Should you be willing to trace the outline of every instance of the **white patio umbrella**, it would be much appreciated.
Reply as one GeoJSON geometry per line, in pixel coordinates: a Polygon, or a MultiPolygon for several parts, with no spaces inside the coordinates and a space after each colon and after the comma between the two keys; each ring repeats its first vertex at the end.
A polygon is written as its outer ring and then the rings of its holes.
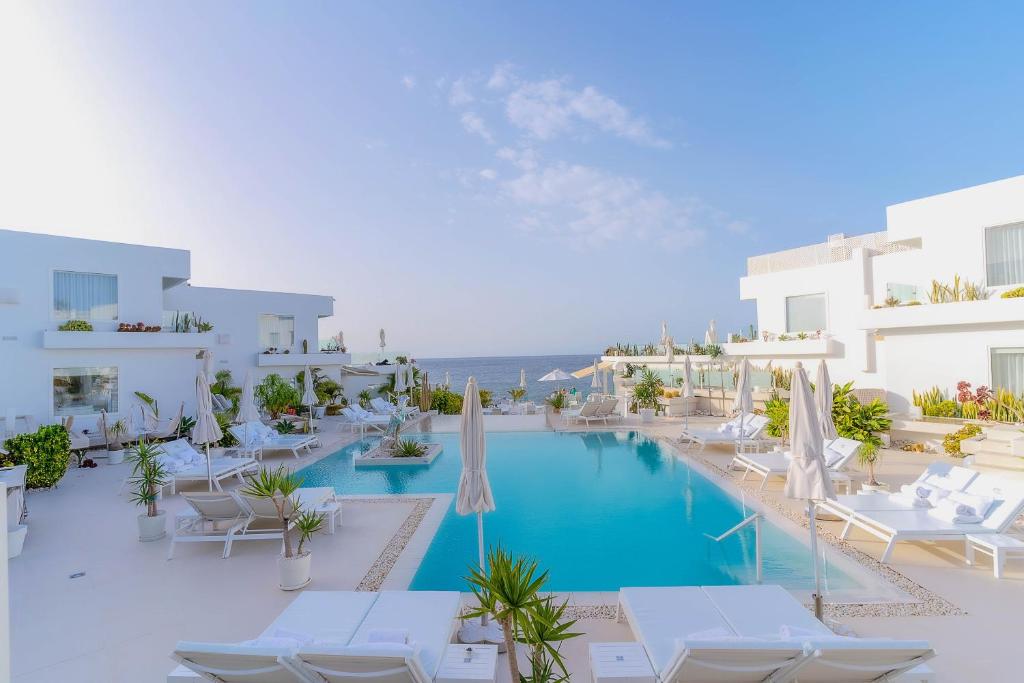
{"type": "Polygon", "coordinates": [[[384,354],[384,350],[386,345],[385,334],[385,330],[382,328],[380,328],[379,333],[379,340],[380,354],[381,360],[383,360],[384,354]]]}
{"type": "Polygon", "coordinates": [[[667,322],[663,320],[661,324],[661,335],[660,342],[662,346],[668,346],[670,339],[668,331],[667,322]]]}
{"type": "Polygon", "coordinates": [[[415,378],[414,367],[411,363],[406,366],[406,387],[410,394],[410,400],[411,398],[412,390],[415,384],[415,378]]]}
{"type": "Polygon", "coordinates": [[[304,405],[308,406],[309,410],[309,430],[312,435],[313,431],[313,407],[317,400],[313,383],[312,372],[311,374],[310,367],[307,363],[304,368],[303,379],[303,394],[301,400],[304,405]]]}
{"type": "Polygon", "coordinates": [[[784,492],[788,498],[806,500],[809,523],[811,555],[814,567],[815,587],[814,601],[816,618],[822,619],[821,577],[818,559],[815,519],[816,513],[816,501],[836,497],[823,455],[823,446],[817,408],[814,402],[806,374],[801,363],[797,362],[794,370],[790,393],[789,425],[792,457],[790,461],[784,492]]]}
{"type": "Polygon", "coordinates": [[[692,371],[690,357],[688,354],[684,356],[684,377],[683,390],[682,394],[684,399],[684,430],[688,429],[689,401],[694,395],[691,377],[692,371]]]}
{"type": "Polygon", "coordinates": [[[752,386],[751,379],[752,369],[749,360],[744,358],[741,364],[735,392],[733,408],[740,412],[740,440],[739,449],[742,454],[744,449],[745,425],[746,415],[753,412],[752,386]]]}
{"type": "Polygon", "coordinates": [[[543,382],[558,382],[567,381],[573,379],[571,375],[557,368],[541,377],[538,381],[543,382]]]}
{"type": "Polygon", "coordinates": [[[672,366],[675,356],[674,340],[669,335],[665,339],[666,354],[669,376],[669,386],[673,386],[673,375],[672,366]]]}
{"type": "Polygon", "coordinates": [[[526,373],[525,369],[521,369],[520,374],[520,380],[519,384],[520,388],[525,389],[527,388],[527,384],[526,373]]]}
{"type": "MultiPolygon", "coordinates": [[[[486,440],[483,412],[475,377],[470,377],[465,390],[460,426],[460,445],[462,465],[456,500],[456,512],[461,515],[476,513],[477,520],[478,560],[481,571],[485,571],[485,552],[483,522],[483,513],[494,511],[495,505],[486,470],[486,440]]],[[[503,634],[497,623],[488,621],[486,614],[479,623],[466,623],[460,631],[460,641],[469,643],[486,641],[498,643],[503,642],[503,634]]]]}
{"type": "Polygon", "coordinates": [[[451,379],[450,372],[446,370],[445,373],[445,386],[450,388],[451,384],[451,379]]]}
{"type": "Polygon", "coordinates": [[[344,334],[342,330],[339,330],[334,339],[340,348],[345,348],[344,339],[344,334]]]}
{"type": "Polygon", "coordinates": [[[395,369],[394,380],[394,390],[396,394],[403,393],[406,389],[404,366],[398,364],[395,369]]]}
{"type": "Polygon", "coordinates": [[[818,366],[814,393],[814,397],[819,416],[822,438],[831,441],[838,437],[832,413],[833,405],[833,394],[831,382],[825,360],[821,360],[818,366]]]}
{"type": "Polygon", "coordinates": [[[710,322],[705,334],[705,344],[717,344],[717,336],[716,325],[715,320],[712,319],[710,322]]]}
{"type": "Polygon", "coordinates": [[[210,444],[220,441],[223,435],[214,415],[209,382],[205,371],[200,371],[197,376],[196,383],[197,409],[197,419],[192,431],[192,444],[205,445],[205,450],[208,472],[208,481],[209,491],[213,490],[212,466],[209,452],[210,444]]]}
{"type": "Polygon", "coordinates": [[[254,390],[255,385],[252,371],[250,368],[246,373],[239,402],[239,408],[236,417],[236,421],[241,423],[254,422],[258,422],[261,418],[260,413],[255,401],[254,390]]]}
{"type": "Polygon", "coordinates": [[[593,368],[593,372],[591,385],[591,389],[600,390],[602,385],[598,365],[598,361],[595,357],[593,368]]]}

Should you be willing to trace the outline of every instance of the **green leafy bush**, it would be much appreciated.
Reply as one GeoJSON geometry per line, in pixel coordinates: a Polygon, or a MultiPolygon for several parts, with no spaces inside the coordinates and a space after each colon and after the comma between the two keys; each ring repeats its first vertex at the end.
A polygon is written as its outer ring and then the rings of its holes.
{"type": "Polygon", "coordinates": [[[645,366],[640,369],[641,373],[640,380],[635,384],[633,394],[634,404],[637,409],[656,409],[658,405],[657,400],[661,393],[663,386],[663,380],[649,368],[645,366]]]}
{"type": "Polygon", "coordinates": [[[789,432],[789,403],[785,399],[781,398],[777,392],[772,392],[771,396],[765,402],[764,414],[770,419],[769,423],[765,428],[768,435],[777,438],[787,439],[789,432]]]}
{"type": "Polygon", "coordinates": [[[974,424],[967,424],[959,430],[946,435],[943,440],[943,447],[945,452],[949,455],[956,457],[963,457],[964,455],[961,450],[961,442],[965,439],[973,437],[981,433],[982,429],[981,426],[974,424]]]}
{"type": "Polygon", "coordinates": [[[482,407],[486,408],[491,406],[493,402],[493,392],[487,389],[479,388],[478,391],[482,407]]]}
{"type": "Polygon", "coordinates": [[[298,390],[276,373],[268,374],[255,388],[254,394],[257,402],[269,413],[273,419],[277,419],[281,414],[291,407],[297,406],[301,400],[301,396],[298,390]]]}
{"type": "Polygon", "coordinates": [[[80,320],[69,320],[58,327],[58,331],[93,331],[93,326],[88,321],[80,320]]]}
{"type": "Polygon", "coordinates": [[[438,411],[439,414],[452,415],[461,414],[463,405],[463,398],[462,396],[443,387],[439,387],[432,392],[430,409],[438,411]]]}
{"type": "Polygon", "coordinates": [[[27,488],[47,488],[56,485],[67,471],[70,460],[70,436],[62,425],[46,425],[34,433],[21,434],[6,440],[3,445],[8,454],[0,454],[0,464],[7,466],[27,465],[26,482],[27,488]]]}
{"type": "Polygon", "coordinates": [[[1019,298],[1024,297],[1024,287],[1018,287],[1007,291],[1001,294],[1001,298],[1019,298]]]}
{"type": "Polygon", "coordinates": [[[275,424],[275,429],[279,434],[286,435],[295,433],[297,429],[295,423],[287,420],[282,420],[275,424]]]}

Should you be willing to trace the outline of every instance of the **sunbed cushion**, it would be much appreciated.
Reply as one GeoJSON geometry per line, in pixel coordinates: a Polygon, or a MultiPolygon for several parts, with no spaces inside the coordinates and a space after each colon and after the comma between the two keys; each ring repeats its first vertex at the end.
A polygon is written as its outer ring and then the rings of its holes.
{"type": "Polygon", "coordinates": [[[307,633],[314,640],[342,641],[342,645],[349,642],[378,596],[376,592],[334,591],[307,591],[298,596],[267,628],[261,635],[268,636],[291,634],[304,634],[297,639],[303,639],[307,633]]]}

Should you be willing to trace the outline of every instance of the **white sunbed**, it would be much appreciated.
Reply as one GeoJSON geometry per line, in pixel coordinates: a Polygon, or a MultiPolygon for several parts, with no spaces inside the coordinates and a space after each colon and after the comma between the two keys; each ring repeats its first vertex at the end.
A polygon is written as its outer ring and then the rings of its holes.
{"type": "MultiPolygon", "coordinates": [[[[280,540],[284,536],[274,503],[266,499],[255,499],[233,492],[206,492],[186,493],[182,494],[191,509],[176,516],[168,558],[172,560],[176,542],[224,542],[223,558],[227,559],[230,555],[233,542],[241,540],[280,540]]],[[[334,500],[334,490],[329,487],[299,488],[292,498],[294,505],[303,509],[319,510],[326,502],[334,500]]],[[[289,528],[295,524],[292,519],[289,528]]]]}
{"type": "Polygon", "coordinates": [[[294,662],[295,647],[287,642],[297,636],[348,642],[379,596],[374,592],[334,591],[306,591],[298,596],[257,638],[244,644],[229,644],[183,641],[178,643],[171,658],[182,664],[168,676],[168,683],[197,681],[206,676],[219,676],[214,679],[235,683],[309,683],[310,679],[294,662]]]}
{"type": "MultiPolygon", "coordinates": [[[[750,473],[762,475],[761,490],[765,487],[770,476],[786,478],[791,458],[790,452],[754,453],[743,453],[737,452],[732,462],[745,469],[742,479],[745,480],[750,473]]],[[[844,484],[849,490],[851,483],[850,477],[845,471],[861,448],[863,444],[853,439],[841,437],[833,440],[825,440],[823,444],[823,452],[830,477],[834,482],[844,484]]]]}
{"type": "MultiPolygon", "coordinates": [[[[932,505],[926,502],[917,503],[912,495],[897,492],[888,494],[882,493],[871,495],[840,495],[833,499],[819,503],[819,508],[845,519],[858,512],[866,512],[886,510],[905,510],[926,509],[932,505]]],[[[978,472],[971,469],[940,462],[931,463],[909,486],[911,490],[921,487],[945,491],[962,491],[978,476],[978,472]]]]}
{"type": "Polygon", "coordinates": [[[337,681],[388,683],[429,683],[434,678],[455,624],[460,604],[459,592],[420,592],[384,591],[380,593],[364,592],[307,592],[299,596],[257,639],[238,645],[185,642],[179,643],[172,658],[184,664],[168,677],[169,683],[182,683],[196,679],[194,671],[207,672],[213,666],[225,672],[229,664],[232,677],[215,679],[240,683],[337,681]],[[409,643],[370,643],[372,632],[405,630],[409,643]],[[260,669],[274,669],[266,673],[272,678],[258,678],[260,669]],[[267,654],[262,650],[276,644],[277,649],[267,654]],[[254,655],[247,660],[247,647],[254,655]],[[258,671],[247,675],[248,667],[258,671]]]}
{"type": "Polygon", "coordinates": [[[320,445],[319,439],[315,435],[309,434],[279,434],[275,429],[256,421],[230,426],[229,431],[239,443],[244,451],[258,453],[265,451],[283,450],[290,451],[297,459],[301,455],[300,451],[310,452],[312,448],[320,445]]]}
{"type": "Polygon", "coordinates": [[[688,450],[696,446],[702,451],[709,444],[735,444],[738,448],[741,442],[749,446],[757,446],[764,440],[761,435],[770,422],[768,416],[753,414],[747,414],[743,420],[743,430],[742,439],[739,432],[740,426],[740,416],[724,423],[720,429],[694,429],[684,430],[676,440],[680,443],[685,445],[688,450]]]}
{"type": "Polygon", "coordinates": [[[244,474],[258,469],[258,463],[251,457],[211,457],[209,471],[208,471],[205,454],[198,451],[184,439],[179,439],[160,444],[159,448],[164,451],[164,456],[159,458],[171,476],[169,483],[172,495],[176,492],[177,484],[206,481],[211,473],[215,490],[222,491],[221,481],[234,477],[244,484],[244,474]]]}
{"type": "Polygon", "coordinates": [[[406,417],[410,417],[419,413],[419,407],[407,407],[408,400],[408,396],[402,396],[399,400],[399,405],[393,404],[382,398],[378,397],[371,399],[370,404],[373,413],[389,417],[394,414],[399,413],[406,417]]]}
{"type": "Polygon", "coordinates": [[[939,517],[934,509],[860,511],[845,515],[847,522],[841,537],[846,539],[854,526],[886,542],[886,547],[881,557],[883,563],[889,562],[896,543],[903,541],[965,541],[968,535],[1004,533],[1024,511],[1024,482],[1007,480],[989,474],[979,474],[964,489],[963,493],[995,499],[980,521],[975,523],[955,523],[939,517]]]}
{"type": "Polygon", "coordinates": [[[375,414],[364,410],[357,405],[354,404],[342,409],[342,414],[347,418],[354,428],[358,427],[361,431],[368,427],[372,428],[378,431],[384,431],[386,427],[390,424],[391,416],[375,414]]]}
{"type": "MultiPolygon", "coordinates": [[[[915,641],[882,641],[838,637],[814,617],[781,586],[746,586],[623,588],[619,594],[620,609],[650,659],[660,683],[675,683],[717,681],[741,682],[840,681],[851,683],[892,679],[918,666],[935,654],[927,643],[915,641]]],[[[922,667],[922,677],[930,673],[922,667]]]]}

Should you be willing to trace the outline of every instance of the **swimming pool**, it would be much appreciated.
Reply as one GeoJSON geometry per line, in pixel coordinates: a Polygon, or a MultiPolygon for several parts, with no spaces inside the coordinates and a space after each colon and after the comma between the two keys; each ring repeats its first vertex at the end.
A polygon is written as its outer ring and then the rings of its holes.
{"type": "MultiPolygon", "coordinates": [[[[488,545],[499,542],[508,549],[534,557],[551,572],[548,588],[555,591],[614,591],[624,586],[699,585],[754,583],[754,533],[751,527],[720,543],[711,542],[704,534],[718,535],[745,518],[744,506],[695,468],[670,453],[656,441],[634,432],[518,432],[488,434],[488,470],[497,509],[484,517],[488,545]]],[[[409,434],[418,440],[442,443],[444,452],[429,466],[352,467],[352,455],[372,445],[370,438],[351,445],[301,470],[305,486],[333,486],[339,494],[455,493],[461,468],[458,434],[409,434]]],[[[477,557],[475,516],[457,516],[452,502],[409,588],[425,590],[467,590],[463,578],[477,557]]],[[[769,522],[762,524],[763,580],[800,591],[811,588],[813,577],[806,541],[769,522]]],[[[826,584],[830,594],[864,590],[866,578],[833,557],[826,562],[826,584]]]]}

